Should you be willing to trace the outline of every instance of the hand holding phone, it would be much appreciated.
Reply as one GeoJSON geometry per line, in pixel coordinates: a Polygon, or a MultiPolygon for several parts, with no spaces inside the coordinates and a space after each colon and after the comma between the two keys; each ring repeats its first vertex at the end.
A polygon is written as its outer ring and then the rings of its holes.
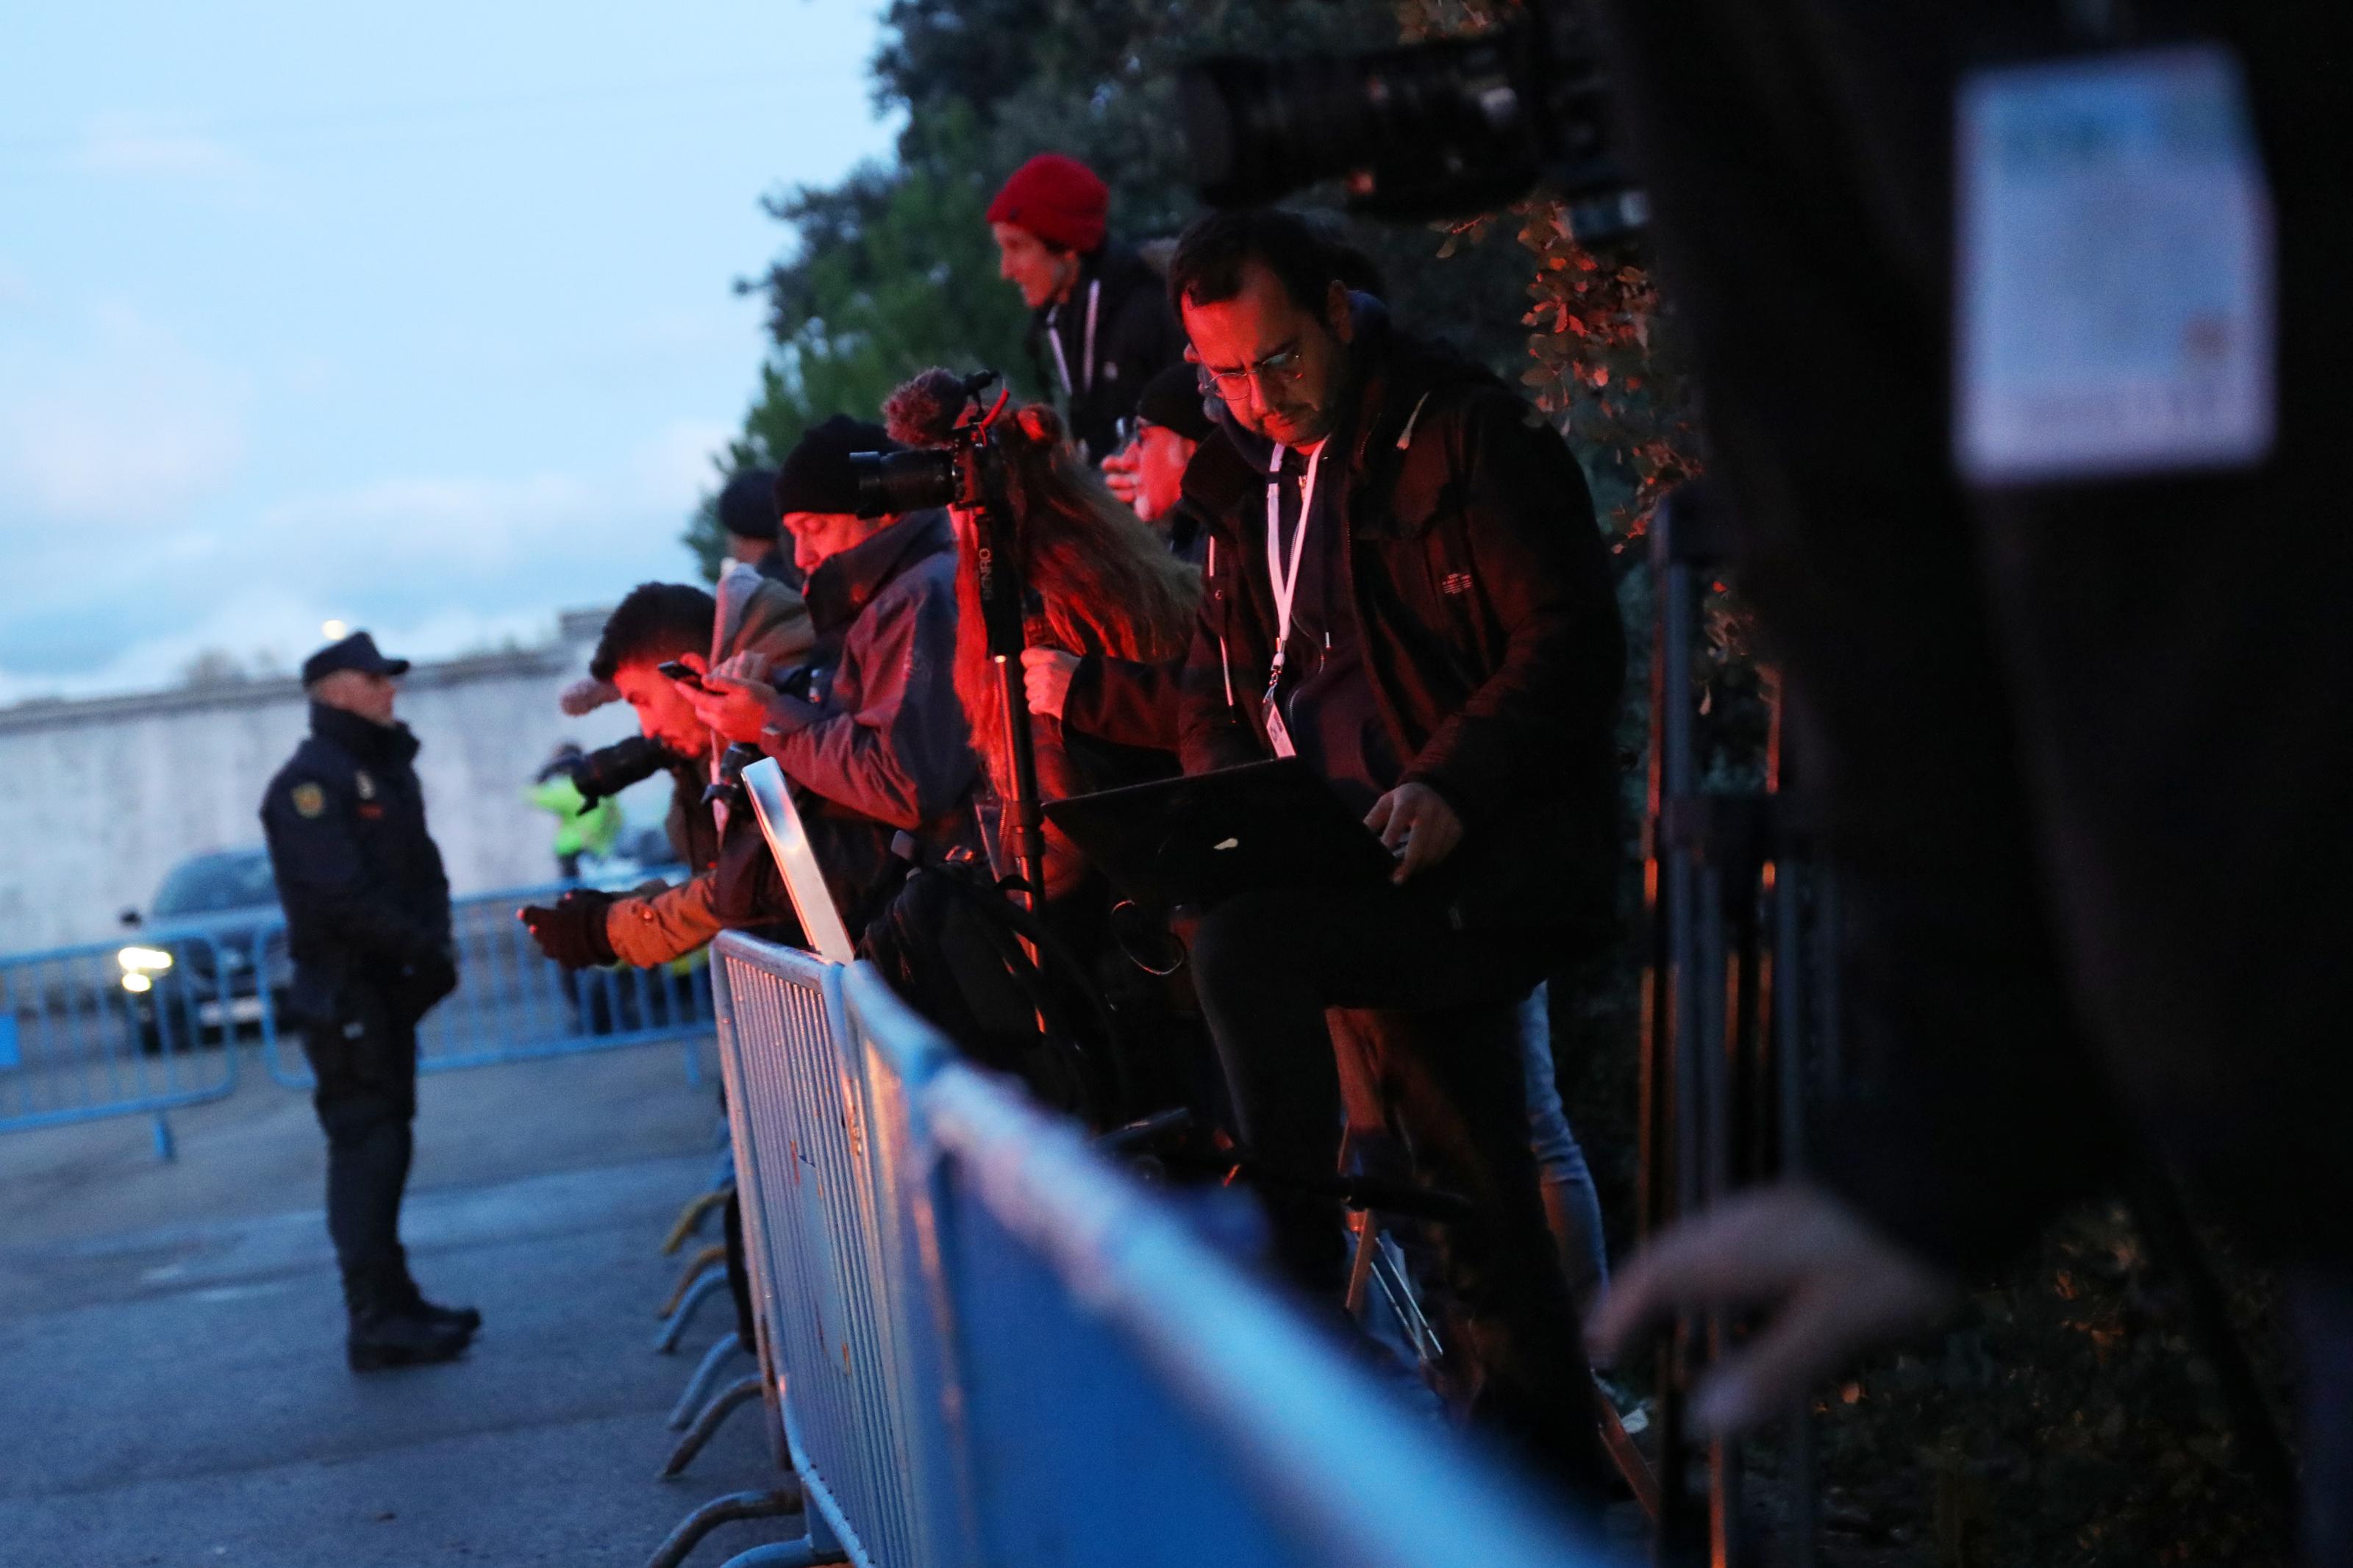
{"type": "Polygon", "coordinates": [[[659,672],[667,678],[699,691],[710,689],[703,682],[701,673],[681,660],[662,661],[656,667],[659,672]]]}

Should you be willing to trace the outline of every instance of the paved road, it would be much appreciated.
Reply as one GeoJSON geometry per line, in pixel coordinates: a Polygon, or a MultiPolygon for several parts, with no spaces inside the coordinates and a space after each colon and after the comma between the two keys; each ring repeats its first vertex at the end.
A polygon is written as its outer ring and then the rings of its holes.
{"type": "MultiPolygon", "coordinates": [[[[661,1423],[697,1353],[727,1327],[723,1300],[712,1301],[675,1359],[649,1352],[657,1306],[678,1266],[654,1250],[669,1223],[710,1172],[714,1097],[686,1087],[678,1047],[651,1046],[426,1079],[406,1229],[416,1273],[440,1299],[480,1304],[489,1323],[468,1361],[357,1379],[342,1365],[340,1300],[318,1207],[322,1143],[304,1097],[272,1085],[251,1059],[234,1099],[174,1114],[179,1160],[158,1163],[142,1120],[0,1136],[0,1568],[411,1568],[422,1564],[636,1564],[689,1508],[718,1493],[774,1481],[753,1414],[742,1413],[681,1484],[652,1479],[672,1436],[661,1423]]],[[[768,1537],[757,1524],[723,1530],[695,1557],[703,1565],[768,1537]]]]}

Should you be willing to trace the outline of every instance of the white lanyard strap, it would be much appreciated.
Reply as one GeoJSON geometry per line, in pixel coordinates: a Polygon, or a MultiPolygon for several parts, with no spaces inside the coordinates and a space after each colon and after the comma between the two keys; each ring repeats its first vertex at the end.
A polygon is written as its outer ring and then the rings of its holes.
{"type": "Polygon", "coordinates": [[[1048,338],[1054,355],[1057,371],[1066,397],[1082,389],[1091,392],[1095,368],[1095,346],[1101,288],[1099,279],[1091,282],[1084,326],[1080,384],[1075,389],[1058,331],[1060,306],[1059,302],[1048,312],[1048,338]]]}
{"type": "Polygon", "coordinates": [[[1280,478],[1286,448],[1279,443],[1273,449],[1267,489],[1267,544],[1271,585],[1278,616],[1277,639],[1270,670],[1269,691],[1271,696],[1283,668],[1297,584],[1309,528],[1322,447],[1321,443],[1310,456],[1301,492],[1299,511],[1291,544],[1287,571],[1282,559],[1280,534],[1280,478]]]}

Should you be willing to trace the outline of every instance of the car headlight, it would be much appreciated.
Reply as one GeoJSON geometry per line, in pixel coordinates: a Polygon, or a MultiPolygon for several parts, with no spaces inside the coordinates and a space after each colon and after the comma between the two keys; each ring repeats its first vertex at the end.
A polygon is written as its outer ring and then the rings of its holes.
{"type": "Polygon", "coordinates": [[[122,973],[121,984],[125,991],[134,994],[142,994],[152,991],[153,981],[148,973],[134,970],[122,973]]]}
{"type": "Polygon", "coordinates": [[[168,952],[149,947],[131,946],[120,951],[117,955],[117,963],[127,973],[152,974],[170,970],[174,964],[174,956],[168,952]]]}

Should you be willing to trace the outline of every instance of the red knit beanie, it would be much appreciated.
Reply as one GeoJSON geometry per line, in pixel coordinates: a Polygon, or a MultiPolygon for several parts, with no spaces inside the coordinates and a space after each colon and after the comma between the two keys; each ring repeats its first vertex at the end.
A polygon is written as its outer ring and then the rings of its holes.
{"type": "Polygon", "coordinates": [[[1109,193],[1103,182],[1082,162],[1060,153],[1042,153],[1029,159],[1009,177],[987,211],[987,222],[1015,225],[1056,247],[1084,253],[1096,249],[1104,238],[1109,193]]]}

